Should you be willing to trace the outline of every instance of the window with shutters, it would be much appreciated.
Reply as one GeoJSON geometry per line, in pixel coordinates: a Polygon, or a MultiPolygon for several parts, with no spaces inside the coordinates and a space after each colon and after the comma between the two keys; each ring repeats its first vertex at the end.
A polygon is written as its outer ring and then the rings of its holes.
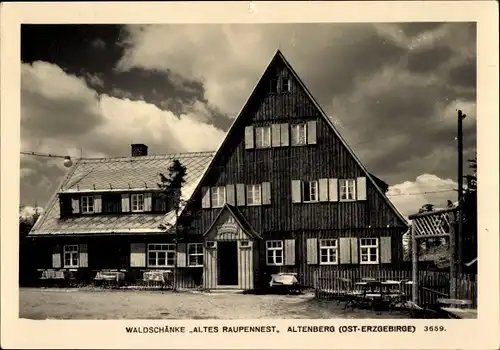
{"type": "Polygon", "coordinates": [[[320,242],[320,264],[324,265],[333,264],[337,264],[338,262],[338,249],[337,240],[335,239],[321,239],[320,242]]]}
{"type": "Polygon", "coordinates": [[[224,205],[226,197],[226,190],[225,186],[221,186],[217,187],[212,187],[211,189],[212,207],[215,208],[220,208],[224,205]]]}
{"type": "Polygon", "coordinates": [[[74,268],[79,266],[79,250],[78,245],[64,245],[63,249],[64,263],[64,268],[74,268]]]}
{"type": "Polygon", "coordinates": [[[378,264],[378,238],[360,238],[360,255],[361,259],[360,264],[378,264]]]}
{"type": "Polygon", "coordinates": [[[255,140],[256,148],[267,148],[271,147],[271,127],[256,127],[255,130],[255,140]]]}
{"type": "Polygon", "coordinates": [[[308,202],[317,202],[318,200],[318,182],[316,181],[306,181],[302,182],[302,194],[303,202],[307,203],[308,202]]]}
{"type": "Polygon", "coordinates": [[[82,205],[82,213],[93,213],[94,211],[94,197],[92,196],[82,196],[82,201],[81,199],[82,205]]]}
{"type": "Polygon", "coordinates": [[[132,194],[131,197],[131,211],[134,212],[143,212],[144,210],[144,198],[143,194],[132,194]]]}
{"type": "Polygon", "coordinates": [[[175,255],[175,250],[176,244],[148,244],[148,267],[174,267],[175,263],[176,253],[175,255]]]}
{"type": "Polygon", "coordinates": [[[119,194],[104,194],[102,198],[103,204],[103,212],[106,213],[120,213],[121,211],[121,195],[119,194]]]}
{"type": "Polygon", "coordinates": [[[193,267],[202,267],[203,265],[203,243],[188,243],[188,266],[193,267]]]}
{"type": "Polygon", "coordinates": [[[282,92],[290,92],[291,90],[291,83],[290,79],[284,78],[282,80],[282,92]]]}
{"type": "Polygon", "coordinates": [[[306,145],[307,143],[307,124],[303,123],[305,124],[299,124],[291,125],[291,142],[292,146],[306,145]]]}
{"type": "Polygon", "coordinates": [[[247,185],[247,205],[251,206],[254,205],[261,205],[262,201],[261,190],[261,186],[262,185],[259,184],[255,185],[247,185]]]}
{"type": "Polygon", "coordinates": [[[270,241],[266,241],[266,247],[267,265],[274,265],[279,266],[283,265],[283,241],[279,240],[274,240],[270,241]]]}
{"type": "Polygon", "coordinates": [[[339,179],[340,200],[342,201],[346,201],[355,200],[356,198],[356,180],[354,179],[341,179],[340,181],[339,179]]]}

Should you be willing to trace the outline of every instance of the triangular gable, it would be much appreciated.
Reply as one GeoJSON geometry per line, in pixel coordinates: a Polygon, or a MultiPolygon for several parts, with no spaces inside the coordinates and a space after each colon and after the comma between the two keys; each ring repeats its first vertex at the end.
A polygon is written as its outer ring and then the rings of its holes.
{"type": "Polygon", "coordinates": [[[388,198],[380,187],[379,184],[369,172],[338,131],[332,121],[326,114],[314,97],[312,95],[298,75],[285,58],[281,51],[277,50],[275,54],[260,77],[257,83],[243,106],[231,125],[225,137],[221,143],[196,188],[193,192],[191,199],[200,191],[201,186],[214,166],[221,152],[230,138],[235,127],[240,121],[245,112],[269,70],[276,60],[280,59],[284,65],[290,72],[299,85],[304,91],[306,95],[324,118],[333,131],[335,135],[360,167],[365,174],[366,177],[371,183],[400,220],[401,220],[404,225],[408,226],[408,222],[400,212],[388,198]]]}
{"type": "Polygon", "coordinates": [[[249,236],[253,238],[262,239],[262,238],[251,226],[241,213],[236,207],[231,206],[226,203],[221,209],[215,218],[212,223],[202,236],[206,236],[210,232],[211,232],[214,227],[224,212],[228,212],[233,218],[242,230],[249,236]]]}

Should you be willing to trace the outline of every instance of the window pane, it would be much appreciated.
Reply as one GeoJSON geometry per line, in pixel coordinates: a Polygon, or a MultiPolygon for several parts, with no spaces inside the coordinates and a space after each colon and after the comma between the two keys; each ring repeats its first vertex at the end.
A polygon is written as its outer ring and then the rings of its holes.
{"type": "Polygon", "coordinates": [[[281,256],[276,256],[275,260],[276,264],[282,264],[283,261],[281,256]]]}
{"type": "Polygon", "coordinates": [[[166,262],[166,259],[164,258],[158,258],[158,265],[160,266],[164,266],[166,262]]]}

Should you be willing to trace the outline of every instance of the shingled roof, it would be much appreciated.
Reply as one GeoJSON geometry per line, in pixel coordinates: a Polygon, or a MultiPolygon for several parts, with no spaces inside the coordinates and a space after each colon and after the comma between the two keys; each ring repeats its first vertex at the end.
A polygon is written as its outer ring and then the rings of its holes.
{"type": "Polygon", "coordinates": [[[214,152],[199,152],[195,153],[183,153],[134,157],[83,159],[78,160],[63,180],[58,190],[50,200],[45,212],[37,222],[29,235],[80,234],[111,233],[161,233],[159,225],[171,220],[173,213],[162,214],[154,213],[135,213],[131,215],[94,215],[76,217],[60,218],[60,208],[58,198],[58,193],[79,193],[140,190],[157,189],[160,178],[158,173],[166,173],[173,160],[177,159],[187,168],[186,181],[182,190],[182,198],[189,199],[214,155],[214,152]]]}

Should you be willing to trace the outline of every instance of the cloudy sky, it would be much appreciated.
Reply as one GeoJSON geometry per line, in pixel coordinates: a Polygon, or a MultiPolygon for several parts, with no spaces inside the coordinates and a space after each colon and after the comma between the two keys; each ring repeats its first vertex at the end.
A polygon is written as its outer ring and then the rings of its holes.
{"type": "MultiPolygon", "coordinates": [[[[130,155],[130,143],[147,143],[151,154],[191,151],[215,150],[276,50],[280,49],[330,117],[334,119],[341,133],[369,170],[391,185],[389,196],[405,216],[427,202],[443,206],[448,199],[456,200],[456,171],[456,130],[457,108],[468,114],[464,124],[465,159],[473,156],[476,144],[476,24],[458,23],[414,23],[409,24],[317,24],[171,25],[126,26],[104,25],[23,25],[21,35],[21,150],[89,157],[130,155]]],[[[21,156],[21,204],[44,206],[67,170],[58,159],[21,156]]]]}

